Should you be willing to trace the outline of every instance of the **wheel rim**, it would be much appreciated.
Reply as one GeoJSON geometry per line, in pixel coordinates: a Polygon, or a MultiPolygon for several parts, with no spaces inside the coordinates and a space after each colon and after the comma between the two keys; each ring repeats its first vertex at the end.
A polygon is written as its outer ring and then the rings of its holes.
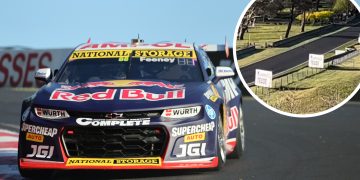
{"type": "Polygon", "coordinates": [[[239,124],[240,131],[239,131],[241,140],[241,144],[242,146],[241,145],[243,152],[245,148],[245,131],[243,122],[243,118],[242,109],[240,108],[239,107],[240,111],[239,124]]]}

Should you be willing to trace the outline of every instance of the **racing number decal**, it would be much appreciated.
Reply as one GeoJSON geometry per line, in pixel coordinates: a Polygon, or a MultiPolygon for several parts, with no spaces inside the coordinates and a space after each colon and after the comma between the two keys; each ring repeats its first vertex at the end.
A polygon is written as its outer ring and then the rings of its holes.
{"type": "Polygon", "coordinates": [[[31,145],[32,151],[32,153],[31,154],[27,154],[26,157],[33,157],[42,158],[46,158],[48,159],[52,157],[54,149],[54,146],[38,145],[40,146],[36,145],[31,145]]]}
{"type": "Polygon", "coordinates": [[[193,143],[189,144],[182,144],[178,147],[181,149],[181,154],[175,156],[179,158],[189,156],[202,156],[206,155],[205,153],[206,143],[193,143]]]}

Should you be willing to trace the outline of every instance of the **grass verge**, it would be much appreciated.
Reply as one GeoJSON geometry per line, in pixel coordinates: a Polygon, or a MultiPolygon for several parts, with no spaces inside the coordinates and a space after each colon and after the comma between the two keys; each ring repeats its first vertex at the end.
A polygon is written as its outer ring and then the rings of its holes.
{"type": "MultiPolygon", "coordinates": [[[[269,44],[270,43],[283,39],[285,35],[287,27],[287,24],[275,25],[277,24],[256,24],[256,26],[249,29],[249,32],[246,32],[244,36],[244,40],[241,40],[237,41],[237,49],[244,48],[245,46],[246,48],[249,43],[254,44],[259,48],[265,46],[265,43],[269,44]]],[[[301,34],[301,29],[300,31],[301,26],[299,25],[294,24],[291,29],[289,36],[290,37],[300,34],[301,34]]],[[[307,26],[309,25],[305,26],[305,32],[310,31],[321,27],[323,26],[307,26]]]]}

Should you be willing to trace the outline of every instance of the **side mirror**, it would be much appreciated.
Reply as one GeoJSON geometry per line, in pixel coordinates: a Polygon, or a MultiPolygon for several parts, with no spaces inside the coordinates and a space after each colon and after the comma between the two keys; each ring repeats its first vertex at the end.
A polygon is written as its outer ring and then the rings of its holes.
{"type": "Polygon", "coordinates": [[[217,66],[215,72],[215,76],[214,83],[217,83],[219,80],[233,77],[235,74],[233,70],[231,69],[233,68],[222,66],[217,66]]]}
{"type": "Polygon", "coordinates": [[[51,69],[49,68],[41,68],[43,69],[38,69],[35,75],[35,79],[43,82],[47,82],[45,83],[49,82],[52,77],[51,69]]]}

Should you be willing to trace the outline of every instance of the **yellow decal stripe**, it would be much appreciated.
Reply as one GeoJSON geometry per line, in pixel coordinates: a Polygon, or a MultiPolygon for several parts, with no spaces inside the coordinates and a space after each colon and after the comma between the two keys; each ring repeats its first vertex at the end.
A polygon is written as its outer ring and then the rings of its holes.
{"type": "Polygon", "coordinates": [[[136,50],[133,52],[135,52],[133,57],[160,57],[177,58],[196,58],[196,55],[194,51],[188,50],[136,50]]]}
{"type": "Polygon", "coordinates": [[[214,94],[214,96],[211,96],[210,99],[211,101],[216,102],[216,100],[220,97],[219,93],[213,84],[210,85],[210,86],[214,94]]]}
{"type": "Polygon", "coordinates": [[[66,166],[161,166],[161,157],[153,157],[149,158],[69,158],[66,163],[66,166]]]}
{"type": "Polygon", "coordinates": [[[77,59],[83,59],[102,58],[119,58],[123,61],[128,61],[129,58],[132,52],[132,50],[79,50],[73,52],[70,57],[69,60],[70,61],[77,59]]]}

